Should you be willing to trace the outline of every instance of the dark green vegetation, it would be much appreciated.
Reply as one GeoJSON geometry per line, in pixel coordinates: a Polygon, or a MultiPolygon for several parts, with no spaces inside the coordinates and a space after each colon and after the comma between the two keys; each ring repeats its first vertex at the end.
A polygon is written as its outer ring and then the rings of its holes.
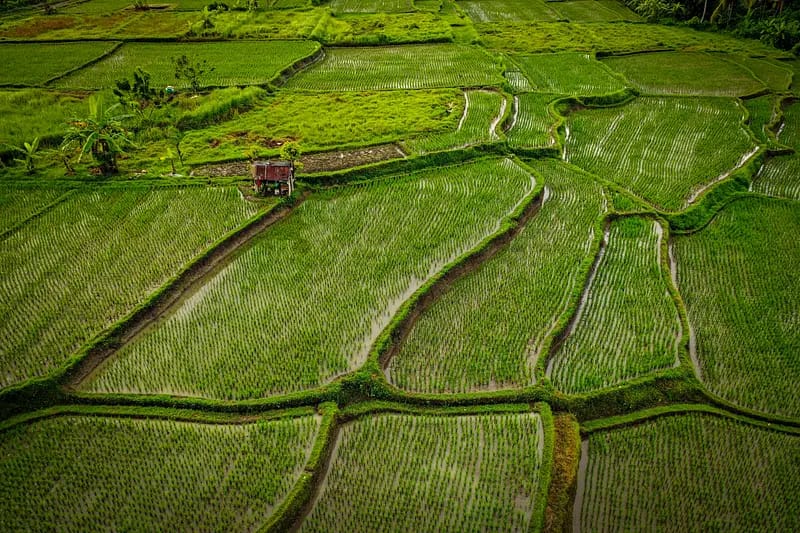
{"type": "Polygon", "coordinates": [[[266,0],[237,2],[89,0],[27,6],[22,0],[0,1],[0,231],[0,529],[345,531],[594,530],[798,530],[798,359],[800,187],[800,62],[771,37],[760,42],[717,31],[793,20],[793,10],[757,0],[746,17],[730,2],[689,3],[692,24],[649,25],[670,1],[620,3],[615,0],[266,0]],[[296,193],[284,199],[253,196],[250,161],[280,156],[297,163],[296,193]]]}
{"type": "Polygon", "coordinates": [[[800,517],[788,509],[796,509],[800,502],[796,460],[800,452],[800,436],[778,433],[707,414],[672,415],[633,426],[593,433],[588,437],[588,463],[585,473],[585,486],[576,515],[580,517],[580,529],[588,531],[655,531],[719,530],[732,531],[791,531],[800,527],[800,517]]]}

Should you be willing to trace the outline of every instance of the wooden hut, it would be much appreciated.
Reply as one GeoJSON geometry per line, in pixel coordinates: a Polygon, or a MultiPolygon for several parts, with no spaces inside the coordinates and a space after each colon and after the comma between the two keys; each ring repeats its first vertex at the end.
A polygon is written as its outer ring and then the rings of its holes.
{"type": "Polygon", "coordinates": [[[252,166],[252,174],[254,182],[254,190],[263,195],[285,196],[291,195],[294,190],[294,167],[292,163],[287,161],[255,161],[252,166]]]}

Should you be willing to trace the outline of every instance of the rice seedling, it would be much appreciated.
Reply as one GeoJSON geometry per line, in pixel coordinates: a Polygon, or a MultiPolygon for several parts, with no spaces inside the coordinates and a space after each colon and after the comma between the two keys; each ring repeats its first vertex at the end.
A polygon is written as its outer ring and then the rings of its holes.
{"type": "Polygon", "coordinates": [[[602,59],[605,64],[624,75],[636,87],[647,94],[668,94],[718,96],[741,96],[756,93],[764,89],[764,83],[755,79],[750,71],[726,59],[727,56],[698,52],[659,52],[648,54],[638,54],[616,57],[609,57],[602,59]]]}
{"type": "Polygon", "coordinates": [[[457,1],[459,5],[475,23],[514,21],[555,21],[560,17],[553,7],[553,3],[542,0],[468,0],[466,1],[457,1]]]}
{"type": "Polygon", "coordinates": [[[0,235],[23,222],[30,217],[65,194],[69,190],[62,188],[29,188],[5,187],[0,190],[0,211],[3,215],[0,225],[0,235]]]}
{"type": "Polygon", "coordinates": [[[237,425],[216,425],[172,421],[70,416],[64,416],[19,426],[0,435],[0,525],[4,531],[55,529],[75,531],[104,530],[157,530],[238,531],[255,529],[265,522],[274,508],[281,503],[301,474],[308,459],[319,424],[319,417],[309,416],[237,425]]]}
{"type": "Polygon", "coordinates": [[[406,299],[449,262],[462,255],[499,228],[500,223],[533,188],[533,179],[525,170],[509,160],[483,160],[461,166],[437,169],[400,179],[378,181],[321,193],[305,201],[290,217],[264,233],[262,238],[209,280],[167,318],[123,348],[106,367],[84,386],[85,390],[99,392],[165,393],[231,399],[258,397],[313,388],[364,364],[372,344],[406,299]]]}
{"type": "Polygon", "coordinates": [[[539,160],[530,163],[544,180],[547,198],[539,211],[507,248],[473,272],[459,280],[420,316],[403,345],[388,366],[387,374],[391,382],[404,389],[422,392],[465,392],[533,385],[537,358],[546,356],[556,324],[566,311],[586,275],[586,262],[590,257],[598,218],[606,208],[601,187],[587,176],[553,160],[539,160]]]}
{"type": "Polygon", "coordinates": [[[730,204],[702,232],[676,239],[675,249],[679,267],[679,283],[695,338],[696,360],[702,380],[711,391],[735,403],[761,411],[795,417],[800,416],[800,398],[796,393],[800,372],[800,330],[797,325],[800,308],[797,297],[800,287],[795,265],[800,261],[800,250],[796,244],[800,223],[800,209],[791,201],[762,198],[746,198],[730,204]]]}
{"type": "Polygon", "coordinates": [[[525,531],[531,529],[531,516],[537,494],[544,438],[541,419],[537,413],[461,416],[379,415],[343,426],[332,459],[332,463],[315,506],[301,526],[300,531],[481,531],[490,530],[525,531]]]}
{"type": "Polygon", "coordinates": [[[406,13],[415,11],[413,0],[332,0],[330,6],[332,12],[336,14],[357,13],[406,13]]]}
{"type": "Polygon", "coordinates": [[[579,513],[580,523],[573,525],[583,531],[666,531],[713,530],[737,532],[764,531],[794,531],[800,528],[800,470],[796,459],[800,454],[800,438],[749,426],[733,420],[700,414],[689,414],[656,419],[631,427],[593,434],[589,438],[585,488],[579,513]]]}
{"type": "Polygon", "coordinates": [[[626,7],[623,3],[616,0],[565,0],[551,3],[552,7],[559,15],[559,19],[564,19],[573,22],[613,22],[622,21],[637,22],[643,20],[640,16],[626,7]]]}
{"type": "Polygon", "coordinates": [[[112,50],[118,44],[114,42],[73,42],[69,43],[0,43],[0,63],[3,67],[0,71],[0,85],[27,85],[32,86],[43,85],[49,80],[66,73],[102,56],[112,50]]]}
{"type": "Polygon", "coordinates": [[[724,98],[693,98],[643,97],[619,107],[589,109],[574,113],[568,117],[564,154],[567,161],[615,182],[661,209],[674,211],[682,209],[707,186],[745,162],[755,153],[756,147],[743,124],[744,110],[736,100],[724,98]]]}
{"type": "Polygon", "coordinates": [[[548,93],[576,95],[593,95],[610,93],[624,89],[625,83],[615,76],[590,54],[580,53],[561,53],[557,54],[521,55],[512,56],[529,82],[529,88],[522,89],[548,93]]]}
{"type": "Polygon", "coordinates": [[[190,87],[186,79],[176,80],[172,59],[187,55],[194,61],[207,61],[208,67],[215,68],[200,79],[202,85],[215,87],[239,85],[264,84],[271,81],[279,72],[302,59],[311,55],[319,48],[319,44],[309,41],[249,41],[245,42],[179,43],[127,43],[111,55],[97,63],[59,80],[55,85],[64,88],[96,89],[113,87],[115,80],[128,78],[138,66],[152,75],[151,84],[156,87],[171,85],[183,88],[190,87]]]}
{"type": "Polygon", "coordinates": [[[311,68],[300,73],[289,80],[287,86],[300,89],[326,91],[353,91],[450,87],[473,87],[499,85],[502,81],[499,66],[488,53],[478,48],[447,44],[385,47],[333,48],[326,50],[325,59],[311,68]]]}
{"type": "Polygon", "coordinates": [[[498,125],[505,113],[506,105],[506,99],[503,94],[495,91],[475,90],[464,92],[464,109],[462,117],[454,131],[450,131],[421,137],[404,142],[405,146],[412,152],[417,154],[463,148],[474,145],[496,141],[500,140],[502,133],[498,132],[498,125]]]}
{"type": "Polygon", "coordinates": [[[557,389],[571,394],[585,392],[606,387],[661,369],[677,365],[681,326],[678,311],[669,292],[662,254],[662,240],[663,230],[657,221],[637,218],[623,218],[613,221],[607,231],[606,246],[598,263],[595,276],[590,278],[584,298],[576,312],[574,326],[550,362],[548,373],[557,389]]]}
{"type": "Polygon", "coordinates": [[[0,388],[52,372],[85,343],[125,315],[178,271],[180,267],[256,212],[256,206],[243,200],[238,189],[194,187],[185,189],[103,188],[78,191],[0,242],[0,334],[0,388]]]}
{"type": "Polygon", "coordinates": [[[752,191],[770,196],[800,200],[800,156],[791,155],[771,158],[765,162],[752,186],[752,191]]]}
{"type": "Polygon", "coordinates": [[[515,148],[537,148],[553,146],[556,142],[553,129],[555,120],[548,109],[549,103],[557,96],[548,94],[526,93],[514,96],[514,107],[509,129],[506,133],[508,144],[515,148]]]}

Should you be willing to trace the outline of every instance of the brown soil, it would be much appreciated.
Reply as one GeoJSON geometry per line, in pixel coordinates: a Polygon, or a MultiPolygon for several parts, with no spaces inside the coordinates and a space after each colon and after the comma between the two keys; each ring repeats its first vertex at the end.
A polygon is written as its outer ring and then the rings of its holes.
{"type": "MultiPolygon", "coordinates": [[[[278,207],[256,220],[221,243],[210,253],[181,274],[151,305],[136,312],[108,339],[89,351],[85,357],[74,367],[70,369],[65,379],[65,384],[68,389],[74,389],[87,378],[105,361],[140,332],[169,311],[182,300],[183,295],[197,289],[196,285],[205,281],[206,276],[222,265],[238,250],[267,228],[288,216],[294,208],[278,207]]],[[[300,204],[306,198],[299,198],[294,207],[300,204]]]]}
{"type": "MultiPolygon", "coordinates": [[[[300,175],[345,169],[397,158],[405,157],[405,153],[395,144],[386,144],[360,149],[309,154],[302,156],[299,161],[302,166],[299,172],[300,175]]],[[[193,170],[192,175],[215,177],[250,176],[250,163],[246,161],[235,162],[207,165],[199,167],[193,170]]],[[[276,139],[265,139],[262,144],[274,148],[282,145],[286,140],[276,139]]],[[[218,146],[219,141],[215,141],[218,146]]]]}
{"type": "Polygon", "coordinates": [[[391,159],[404,158],[405,154],[397,144],[386,144],[359,149],[311,154],[301,157],[302,173],[313,173],[345,169],[391,159]]]}
{"type": "MultiPolygon", "coordinates": [[[[402,321],[392,332],[392,341],[389,348],[379,359],[385,374],[390,361],[397,353],[420,316],[436,301],[460,278],[472,272],[495,255],[513,240],[539,210],[543,202],[543,195],[541,191],[536,198],[528,204],[516,225],[508,231],[494,238],[485,248],[471,256],[464,262],[450,270],[444,275],[426,292],[422,295],[402,321]]],[[[389,375],[386,380],[391,383],[389,375]]]]}

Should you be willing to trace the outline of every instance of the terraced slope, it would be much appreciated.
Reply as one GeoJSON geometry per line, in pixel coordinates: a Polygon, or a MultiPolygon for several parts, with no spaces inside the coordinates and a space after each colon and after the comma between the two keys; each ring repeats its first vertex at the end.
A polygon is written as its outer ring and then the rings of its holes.
{"type": "Polygon", "coordinates": [[[605,64],[622,74],[640,90],[648,94],[668,94],[710,96],[742,96],[756,93],[765,89],[765,85],[754,78],[750,71],[729,60],[727,55],[718,55],[701,52],[658,52],[649,54],[637,54],[603,58],[605,64]]]}
{"type": "Polygon", "coordinates": [[[526,93],[514,97],[514,112],[510,129],[506,133],[509,145],[515,148],[536,148],[552,146],[555,142],[554,134],[552,130],[555,120],[548,110],[548,104],[556,97],[553,95],[533,93],[526,93]]]}
{"type": "Polygon", "coordinates": [[[579,292],[588,267],[598,219],[605,208],[602,189],[587,176],[553,160],[530,162],[545,181],[546,199],[540,210],[506,249],[452,286],[421,316],[397,354],[390,362],[387,372],[391,382],[404,389],[425,392],[459,392],[528,386],[534,383],[534,368],[538,357],[544,357],[556,322],[565,312],[575,294],[579,292]]]}
{"type": "Polygon", "coordinates": [[[681,328],[678,312],[669,292],[662,254],[662,241],[663,231],[658,222],[640,218],[623,218],[611,223],[607,236],[607,245],[597,266],[596,276],[592,279],[583,305],[578,309],[574,328],[552,360],[548,372],[556,388],[568,393],[581,393],[605,387],[658,370],[674,366],[677,360],[681,328]]]}
{"type": "Polygon", "coordinates": [[[490,529],[522,531],[531,529],[531,515],[537,497],[544,438],[541,419],[536,413],[447,417],[399,415],[377,415],[344,426],[332,457],[332,465],[313,509],[301,526],[301,531],[363,532],[374,531],[480,531],[490,529]]]}
{"type": "Polygon", "coordinates": [[[613,75],[598,61],[591,54],[581,53],[560,53],[556,54],[518,55],[512,56],[529,82],[528,86],[519,86],[518,89],[549,93],[573,95],[592,95],[610,93],[624,89],[625,85],[623,80],[613,75]]]}
{"type": "Polygon", "coordinates": [[[325,60],[291,78],[286,86],[299,89],[329,91],[351,91],[453,87],[478,87],[498,85],[502,82],[500,67],[489,54],[479,48],[446,44],[383,47],[333,48],[326,49],[325,60]]]}
{"type": "Polygon", "coordinates": [[[319,426],[319,418],[312,416],[239,425],[215,425],[171,421],[69,416],[43,420],[15,428],[0,435],[0,524],[4,531],[53,529],[82,531],[97,530],[128,530],[146,528],[161,530],[245,530],[258,528],[287,495],[302,472],[319,426]]]}
{"type": "Polygon", "coordinates": [[[633,427],[592,434],[589,439],[585,489],[579,514],[581,531],[671,531],[718,530],[736,532],[763,531],[794,531],[800,527],[800,468],[796,460],[800,453],[800,437],[777,433],[742,424],[729,419],[700,414],[676,416],[648,421],[633,427]]]}
{"type": "Polygon", "coordinates": [[[755,152],[756,146],[747,130],[740,124],[745,112],[734,99],[722,98],[689,98],[643,97],[619,107],[589,109],[573,113],[568,119],[564,154],[567,161],[617,183],[659,208],[670,211],[680,210],[706,186],[733,170],[755,152]]]}
{"type": "Polygon", "coordinates": [[[506,110],[506,98],[502,93],[493,91],[476,90],[464,92],[465,100],[464,113],[455,130],[422,137],[410,140],[404,143],[409,150],[418,154],[463,148],[478,144],[501,140],[498,125],[506,110]]]}
{"type": "Polygon", "coordinates": [[[145,189],[140,187],[81,190],[0,242],[0,339],[0,388],[53,371],[81,346],[132,310],[172,276],[186,263],[256,213],[257,206],[244,200],[236,188],[210,188],[202,187],[145,189]]]}
{"type": "Polygon", "coordinates": [[[0,43],[0,63],[3,67],[0,71],[0,85],[42,85],[49,80],[66,73],[102,56],[112,50],[117,43],[111,42],[73,42],[69,43],[0,43]],[[36,57],[37,61],[31,61],[31,57],[36,57]]]}
{"type": "Polygon", "coordinates": [[[800,417],[800,398],[795,392],[800,376],[800,330],[797,326],[800,313],[800,284],[795,267],[800,259],[797,236],[800,231],[800,209],[794,202],[771,199],[751,198],[737,201],[725,208],[707,228],[696,234],[676,240],[676,249],[679,266],[679,282],[696,339],[696,356],[702,380],[712,391],[737,404],[770,413],[800,417]]]}
{"type": "Polygon", "coordinates": [[[533,188],[533,179],[525,170],[509,160],[484,160],[456,167],[432,170],[402,179],[383,180],[319,194],[304,202],[291,217],[269,229],[262,238],[219,272],[166,319],[126,347],[85,389],[97,392],[124,391],[240,399],[302,390],[317,386],[362,365],[373,342],[403,302],[442,267],[500,228],[500,222],[533,188]]]}

